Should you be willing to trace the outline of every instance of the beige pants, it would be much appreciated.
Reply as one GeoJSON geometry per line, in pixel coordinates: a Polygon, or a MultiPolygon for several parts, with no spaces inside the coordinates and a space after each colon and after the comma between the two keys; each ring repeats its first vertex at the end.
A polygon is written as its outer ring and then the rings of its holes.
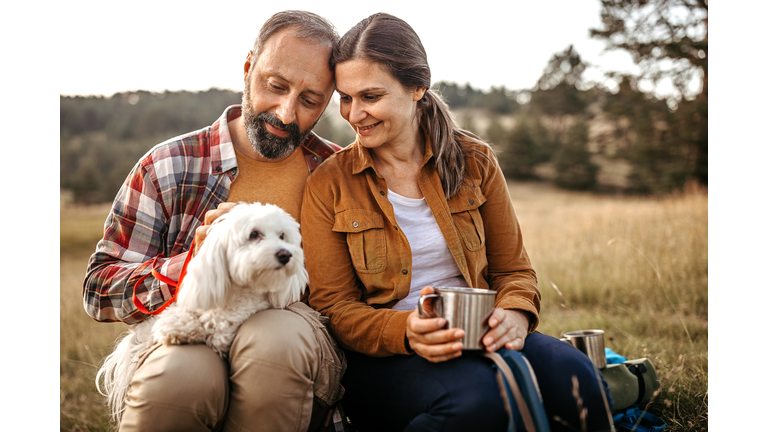
{"type": "Polygon", "coordinates": [[[347,361],[320,322],[318,314],[302,303],[296,303],[287,310],[268,310],[257,313],[242,325],[232,345],[228,364],[205,345],[155,346],[145,354],[132,380],[119,431],[204,431],[213,430],[236,431],[300,431],[315,430],[322,422],[330,406],[341,398],[343,390],[339,383],[347,361]]]}

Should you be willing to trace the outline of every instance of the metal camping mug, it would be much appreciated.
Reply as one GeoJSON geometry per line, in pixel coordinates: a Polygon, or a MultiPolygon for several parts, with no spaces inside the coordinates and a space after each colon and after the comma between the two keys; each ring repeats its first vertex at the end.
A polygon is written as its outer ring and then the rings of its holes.
{"type": "Polygon", "coordinates": [[[482,338],[489,329],[488,320],[494,309],[496,292],[491,290],[454,287],[434,287],[435,294],[422,295],[419,299],[419,314],[421,318],[428,318],[441,317],[446,319],[448,329],[459,328],[464,329],[465,335],[461,340],[464,350],[483,350],[482,338]],[[430,308],[425,307],[424,302],[432,303],[430,308]]]}
{"type": "Polygon", "coordinates": [[[582,330],[565,333],[561,340],[570,344],[581,351],[588,356],[593,363],[600,369],[606,368],[606,360],[604,342],[604,330],[591,329],[593,330],[582,330]]]}

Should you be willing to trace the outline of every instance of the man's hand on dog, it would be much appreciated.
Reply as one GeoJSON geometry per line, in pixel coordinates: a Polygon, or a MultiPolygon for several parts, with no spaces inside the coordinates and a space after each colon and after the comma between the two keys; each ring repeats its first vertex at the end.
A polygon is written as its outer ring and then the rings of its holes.
{"type": "Polygon", "coordinates": [[[195,232],[195,243],[193,253],[194,257],[207,236],[213,222],[221,216],[231,210],[238,203],[225,202],[220,204],[219,204],[217,208],[206,212],[204,216],[204,224],[197,228],[195,232]]]}

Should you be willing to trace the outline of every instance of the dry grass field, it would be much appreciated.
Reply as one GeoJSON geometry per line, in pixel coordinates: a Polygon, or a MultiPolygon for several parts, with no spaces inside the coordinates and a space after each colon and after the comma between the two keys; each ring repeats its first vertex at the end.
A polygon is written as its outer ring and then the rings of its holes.
{"type": "MultiPolygon", "coordinates": [[[[607,347],[631,359],[650,358],[656,367],[663,390],[652,401],[646,409],[666,420],[668,432],[708,430],[708,192],[694,188],[678,195],[661,198],[620,197],[565,192],[544,184],[530,183],[510,183],[510,191],[522,228],[527,248],[538,274],[542,303],[540,332],[556,336],[571,330],[599,328],[605,330],[607,347]]],[[[81,287],[87,260],[100,236],[108,206],[82,208],[63,206],[61,211],[60,428],[64,431],[100,431],[110,429],[105,408],[93,382],[99,361],[108,353],[111,343],[127,327],[122,324],[95,324],[82,309],[81,287]]]]}

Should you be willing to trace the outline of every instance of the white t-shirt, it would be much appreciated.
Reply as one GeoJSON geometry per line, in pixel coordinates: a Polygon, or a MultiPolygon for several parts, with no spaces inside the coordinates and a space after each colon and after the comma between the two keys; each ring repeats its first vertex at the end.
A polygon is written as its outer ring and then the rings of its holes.
{"type": "Polygon", "coordinates": [[[388,198],[392,205],[398,225],[407,238],[410,245],[412,257],[412,265],[410,294],[391,308],[395,310],[412,310],[417,308],[421,289],[428,285],[437,286],[468,287],[452,255],[433,215],[425,199],[415,199],[401,196],[389,190],[388,198]]]}

